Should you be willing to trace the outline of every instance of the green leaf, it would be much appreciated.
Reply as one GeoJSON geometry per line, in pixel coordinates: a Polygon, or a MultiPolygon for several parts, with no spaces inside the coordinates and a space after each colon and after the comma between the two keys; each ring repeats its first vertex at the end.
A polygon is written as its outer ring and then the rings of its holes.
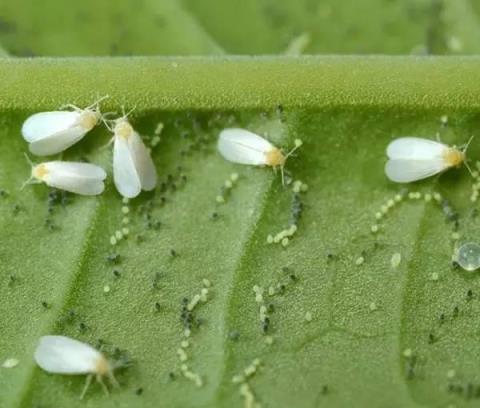
{"type": "MultiPolygon", "coordinates": [[[[231,380],[258,357],[262,363],[249,383],[257,401],[270,406],[384,406],[394,399],[401,406],[436,406],[453,400],[459,406],[469,397],[467,383],[478,384],[475,317],[480,307],[474,275],[450,267],[453,224],[447,223],[440,204],[407,198],[378,223],[374,213],[403,189],[387,181],[383,173],[385,146],[391,138],[402,135],[433,137],[440,130],[445,143],[465,143],[478,125],[479,58],[407,58],[313,57],[309,58],[127,59],[2,60],[0,67],[6,90],[0,101],[2,111],[0,185],[9,195],[0,199],[0,258],[1,358],[18,358],[18,367],[0,370],[0,404],[10,407],[31,406],[228,406],[241,404],[240,387],[231,380]],[[18,190],[30,171],[21,154],[27,149],[18,132],[22,122],[30,112],[50,109],[69,101],[83,105],[106,93],[111,95],[104,109],[137,106],[131,121],[142,134],[151,138],[159,121],[164,124],[161,141],[152,151],[163,183],[154,194],[145,194],[130,203],[130,235],[114,247],[109,240],[122,225],[122,202],[110,181],[104,194],[97,198],[70,196],[67,205],[57,204],[48,216],[48,188],[41,184],[18,190]],[[53,333],[71,336],[95,345],[99,338],[107,342],[106,353],[117,347],[127,350],[136,364],[118,375],[122,388],[106,396],[94,385],[83,402],[78,401],[84,378],[47,375],[31,359],[39,336],[53,333]],[[291,225],[293,188],[281,186],[280,177],[268,169],[229,164],[215,152],[215,141],[220,128],[239,125],[266,135],[286,150],[300,137],[305,144],[286,166],[294,178],[310,185],[308,191],[300,195],[305,207],[295,235],[287,247],[267,243],[267,237],[291,225]],[[182,376],[177,351],[185,335],[180,318],[183,297],[190,299],[201,290],[203,278],[211,281],[209,300],[194,312],[202,324],[192,330],[187,364],[205,380],[201,388],[182,376]],[[262,331],[253,285],[264,287],[265,305],[274,304],[267,336],[262,331]],[[215,202],[220,190],[233,171],[241,175],[223,205],[215,202]],[[284,294],[268,295],[269,286],[285,285],[284,294]],[[394,253],[401,253],[400,267],[393,269],[389,262],[394,253]],[[117,266],[106,259],[114,251],[121,255],[117,266]],[[402,354],[409,348],[416,358],[415,366],[402,354]],[[461,392],[448,393],[449,384],[462,386],[461,392]],[[440,127],[441,115],[448,115],[448,128],[440,127]],[[382,225],[379,235],[370,233],[372,224],[382,225]],[[36,78],[27,91],[24,85],[34,72],[36,78]],[[50,231],[45,224],[47,217],[56,226],[50,231]],[[448,370],[456,371],[456,378],[447,378],[448,370]],[[56,80],[63,87],[47,88],[56,80]],[[365,263],[355,264],[361,255],[365,263]]],[[[413,186],[412,191],[441,193],[459,213],[461,237],[474,240],[478,225],[469,200],[472,180],[464,168],[413,186]]],[[[110,169],[111,151],[101,148],[109,139],[108,131],[99,127],[62,156],[66,159],[85,157],[110,169]]],[[[471,157],[478,151],[474,140],[471,157]]]]}
{"type": "Polygon", "coordinates": [[[127,1],[117,1],[113,7],[110,3],[100,4],[96,1],[88,0],[69,5],[68,10],[57,0],[49,0],[39,3],[33,3],[27,0],[21,0],[17,2],[3,2],[0,6],[0,40],[4,46],[13,56],[46,56],[138,55],[163,55],[218,54],[222,52],[218,46],[188,12],[175,0],[158,1],[146,0],[141,2],[127,1]]]}
{"type": "MultiPolygon", "coordinates": [[[[459,232],[462,241],[475,240],[480,226],[471,194],[474,182],[464,167],[406,188],[389,182],[383,174],[386,144],[395,137],[410,134],[434,139],[438,132],[445,143],[461,145],[479,128],[480,64],[479,57],[298,57],[302,53],[471,54],[478,52],[478,3],[469,0],[371,1],[351,2],[299,0],[214,0],[74,2],[17,0],[0,5],[0,55],[87,58],[0,59],[0,154],[0,366],[9,357],[20,361],[15,368],[0,368],[0,407],[234,407],[246,404],[239,384],[232,381],[258,358],[261,362],[247,382],[257,402],[267,407],[405,407],[470,406],[477,401],[480,386],[477,317],[480,307],[477,274],[450,267],[456,242],[451,235],[459,232]],[[19,132],[27,115],[72,103],[84,107],[107,93],[111,97],[101,105],[105,111],[136,108],[130,118],[149,146],[159,123],[163,124],[160,143],[151,149],[162,182],[154,193],[145,193],[129,203],[129,235],[112,247],[111,237],[125,226],[122,201],[111,181],[111,150],[104,147],[112,135],[100,126],[60,157],[67,160],[87,159],[109,170],[106,193],[95,198],[56,194],[41,184],[19,189],[31,171],[22,153],[29,151],[19,132]],[[106,397],[95,382],[82,402],[78,399],[85,381],[84,377],[49,375],[35,365],[32,354],[41,335],[64,334],[96,346],[101,338],[105,354],[115,357],[115,348],[128,351],[134,365],[116,374],[121,386],[106,397]],[[292,225],[294,194],[271,169],[232,165],[217,155],[215,144],[221,128],[237,125],[258,132],[288,151],[299,137],[305,144],[286,165],[293,178],[308,184],[309,190],[300,194],[304,209],[288,246],[267,243],[267,238],[292,225]],[[200,388],[182,373],[178,350],[186,337],[181,317],[184,297],[191,301],[204,285],[204,278],[210,281],[208,301],[197,306],[185,364],[205,383],[200,388]],[[264,334],[254,286],[262,287],[270,325],[264,334]],[[222,205],[215,200],[234,172],[240,176],[222,205]],[[380,220],[374,216],[398,194],[407,195],[380,220]],[[221,54],[289,54],[297,57],[230,57],[221,54]],[[408,198],[406,191],[422,193],[421,199],[408,198]],[[448,201],[426,200],[435,192],[448,201]],[[392,267],[393,255],[401,254],[399,266],[392,267]],[[452,211],[460,217],[458,227],[451,221],[452,211]],[[107,58],[134,55],[146,57],[107,58]],[[197,56],[161,58],[170,55],[197,56]]],[[[468,152],[473,169],[480,150],[475,138],[468,152]]]]}

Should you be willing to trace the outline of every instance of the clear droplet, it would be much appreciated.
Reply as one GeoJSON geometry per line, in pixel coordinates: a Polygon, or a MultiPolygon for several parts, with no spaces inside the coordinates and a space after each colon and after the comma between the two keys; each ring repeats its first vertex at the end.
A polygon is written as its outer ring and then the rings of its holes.
{"type": "Polygon", "coordinates": [[[474,271],[480,267],[480,244],[469,242],[464,244],[459,247],[456,253],[456,262],[465,270],[470,271],[474,271]]]}

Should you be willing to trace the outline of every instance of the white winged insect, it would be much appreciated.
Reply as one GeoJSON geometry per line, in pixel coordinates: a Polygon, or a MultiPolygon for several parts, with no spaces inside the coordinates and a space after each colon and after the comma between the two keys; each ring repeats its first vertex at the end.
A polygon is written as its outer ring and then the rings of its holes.
{"type": "Polygon", "coordinates": [[[123,197],[130,198],[136,197],[142,190],[149,191],[155,189],[157,182],[157,172],[149,151],[144,144],[139,134],[133,128],[127,118],[128,114],[124,114],[122,117],[113,121],[113,128],[108,128],[114,133],[113,140],[114,147],[113,152],[113,169],[114,183],[118,191],[123,197]]]}
{"type": "Polygon", "coordinates": [[[427,178],[442,172],[452,167],[457,167],[464,163],[469,170],[466,160],[466,151],[472,139],[472,137],[463,148],[459,149],[454,146],[452,147],[437,141],[414,137],[403,137],[394,140],[388,145],[386,153],[389,159],[385,166],[385,173],[390,180],[399,183],[407,183],[427,178]]]}
{"type": "Polygon", "coordinates": [[[22,189],[25,185],[43,182],[49,186],[81,195],[100,195],[104,190],[104,181],[107,175],[105,171],[100,167],[94,164],[79,162],[55,161],[45,162],[38,164],[31,163],[27,156],[26,156],[32,168],[30,178],[23,184],[22,189]]]}
{"type": "Polygon", "coordinates": [[[284,182],[283,169],[287,159],[292,153],[302,145],[302,141],[298,139],[295,140],[295,147],[288,153],[284,155],[281,150],[262,137],[254,133],[244,129],[238,128],[228,128],[221,131],[218,141],[218,150],[223,157],[227,160],[236,163],[258,166],[270,166],[274,168],[280,167],[282,174],[282,183],[284,182]]]}
{"type": "Polygon", "coordinates": [[[41,337],[34,354],[35,362],[44,370],[50,373],[56,374],[73,375],[80,375],[84,374],[88,375],[85,385],[80,396],[82,400],[91,383],[93,375],[101,385],[105,393],[108,395],[108,389],[103,381],[103,377],[107,376],[114,387],[120,387],[113,374],[115,369],[121,367],[122,363],[117,364],[109,362],[101,352],[89,345],[68,337],[62,336],[54,336],[50,335],[41,337]]]}
{"type": "Polygon", "coordinates": [[[22,133],[23,137],[29,144],[29,149],[31,153],[39,156],[52,155],[63,151],[79,141],[92,129],[98,124],[102,117],[99,108],[99,102],[109,96],[105,96],[90,106],[82,109],[72,105],[65,106],[74,109],[70,111],[60,111],[42,112],[34,114],[27,118],[22,127],[22,133]]]}

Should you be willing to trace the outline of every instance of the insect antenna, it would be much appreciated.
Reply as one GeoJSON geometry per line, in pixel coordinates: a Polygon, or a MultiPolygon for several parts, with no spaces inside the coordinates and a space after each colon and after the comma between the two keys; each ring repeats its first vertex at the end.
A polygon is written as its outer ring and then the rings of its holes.
{"type": "Polygon", "coordinates": [[[472,135],[467,142],[462,148],[461,150],[464,155],[465,155],[464,164],[467,169],[471,175],[473,177],[474,177],[473,172],[468,163],[468,160],[466,156],[467,150],[469,147],[474,137],[474,135],[472,135]]]}
{"type": "Polygon", "coordinates": [[[113,128],[115,121],[115,119],[108,119],[108,116],[111,114],[115,114],[115,112],[108,112],[106,113],[101,115],[101,120],[107,129],[111,132],[113,132],[113,128]]]}
{"type": "Polygon", "coordinates": [[[464,164],[467,169],[472,177],[474,177],[473,171],[471,169],[468,163],[467,162],[466,158],[464,161],[464,164]]]}
{"type": "MultiPolygon", "coordinates": [[[[284,164],[289,157],[299,148],[302,146],[303,142],[299,139],[295,139],[294,146],[285,156],[284,159],[284,164]]],[[[285,186],[284,166],[285,164],[281,165],[280,167],[281,171],[282,185],[285,186]]]]}
{"type": "Polygon", "coordinates": [[[88,110],[92,110],[93,109],[97,111],[100,111],[99,107],[99,103],[106,99],[107,99],[110,97],[108,94],[101,97],[94,102],[94,103],[84,109],[88,110]]]}
{"type": "Polygon", "coordinates": [[[295,152],[298,148],[302,146],[303,142],[299,139],[296,139],[294,143],[295,143],[295,145],[285,156],[285,160],[295,152]]]}
{"type": "Polygon", "coordinates": [[[79,107],[73,104],[65,104],[63,105],[62,105],[57,109],[62,110],[63,110],[68,108],[78,112],[83,110],[79,107]]]}
{"type": "MultiPolygon", "coordinates": [[[[31,174],[29,178],[23,183],[20,189],[21,190],[23,190],[25,187],[26,186],[30,184],[35,184],[34,178],[32,174],[31,174]]],[[[31,167],[32,170],[35,165],[30,159],[28,155],[24,152],[24,157],[25,157],[27,162],[31,167]]]]}
{"type": "Polygon", "coordinates": [[[134,111],[135,111],[136,107],[135,105],[131,110],[126,113],[125,114],[125,109],[123,105],[122,107],[122,111],[123,115],[122,118],[127,119],[130,114],[134,111]]]}
{"type": "Polygon", "coordinates": [[[472,135],[467,142],[462,148],[462,152],[466,154],[468,148],[474,137],[474,135],[472,135]]]}

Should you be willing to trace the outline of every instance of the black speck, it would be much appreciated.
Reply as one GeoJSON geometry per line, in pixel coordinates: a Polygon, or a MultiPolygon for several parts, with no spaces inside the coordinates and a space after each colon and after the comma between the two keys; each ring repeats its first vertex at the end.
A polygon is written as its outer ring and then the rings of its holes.
{"type": "Polygon", "coordinates": [[[14,215],[17,215],[20,211],[23,208],[19,205],[21,204],[14,204],[12,208],[12,211],[14,215]]]}
{"type": "Polygon", "coordinates": [[[415,370],[414,366],[410,365],[407,368],[407,372],[406,376],[408,380],[410,380],[414,378],[415,374],[415,370]]]}
{"type": "Polygon", "coordinates": [[[135,392],[136,395],[139,396],[143,394],[143,388],[140,387],[136,389],[135,392]]]}
{"type": "Polygon", "coordinates": [[[454,222],[458,221],[459,217],[459,213],[455,211],[448,200],[444,199],[441,204],[443,212],[447,221],[454,222]]]}
{"type": "Polygon", "coordinates": [[[228,335],[229,339],[233,341],[238,341],[239,337],[240,337],[240,333],[236,330],[233,330],[228,333],[228,335]]]}
{"type": "Polygon", "coordinates": [[[109,254],[106,258],[108,262],[112,263],[117,264],[120,262],[120,255],[117,253],[112,253],[114,254],[109,254]]]}
{"type": "Polygon", "coordinates": [[[155,309],[157,312],[161,310],[161,306],[159,302],[156,302],[155,305],[155,309]]]}
{"type": "Polygon", "coordinates": [[[8,285],[11,286],[12,286],[17,282],[17,278],[15,274],[10,274],[8,279],[9,281],[8,285]]]}
{"type": "Polygon", "coordinates": [[[152,285],[153,289],[157,289],[159,288],[159,284],[158,284],[161,278],[161,274],[158,272],[156,272],[153,279],[152,285]]]}
{"type": "Polygon", "coordinates": [[[459,313],[459,309],[458,306],[455,306],[453,312],[453,316],[454,318],[458,317],[459,313]]]}
{"type": "Polygon", "coordinates": [[[468,383],[466,387],[466,396],[465,394],[466,399],[471,399],[473,397],[474,391],[474,387],[472,383],[468,383]]]}

